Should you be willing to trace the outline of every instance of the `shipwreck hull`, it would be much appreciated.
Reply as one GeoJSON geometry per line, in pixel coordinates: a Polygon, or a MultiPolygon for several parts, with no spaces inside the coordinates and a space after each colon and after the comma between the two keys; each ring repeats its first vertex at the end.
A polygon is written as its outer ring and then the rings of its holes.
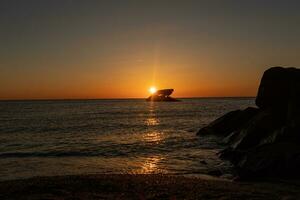
{"type": "Polygon", "coordinates": [[[161,89],[163,90],[159,90],[152,95],[147,98],[146,101],[157,101],[161,102],[162,101],[166,101],[171,102],[178,101],[180,101],[174,98],[169,96],[174,92],[174,89],[161,89]]]}

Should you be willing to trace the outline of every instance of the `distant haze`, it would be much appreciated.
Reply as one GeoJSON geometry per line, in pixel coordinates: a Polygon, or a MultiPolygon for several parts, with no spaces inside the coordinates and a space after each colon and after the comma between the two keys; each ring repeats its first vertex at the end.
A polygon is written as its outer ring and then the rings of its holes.
{"type": "Polygon", "coordinates": [[[174,97],[237,96],[255,96],[263,71],[270,66],[300,66],[300,1],[278,0],[218,1],[183,1],[169,0],[137,1],[115,0],[104,1],[88,0],[28,0],[24,1],[10,0],[1,0],[0,5],[0,99],[17,99],[122,98],[147,97],[149,87],[164,88],[175,88],[174,97]]]}

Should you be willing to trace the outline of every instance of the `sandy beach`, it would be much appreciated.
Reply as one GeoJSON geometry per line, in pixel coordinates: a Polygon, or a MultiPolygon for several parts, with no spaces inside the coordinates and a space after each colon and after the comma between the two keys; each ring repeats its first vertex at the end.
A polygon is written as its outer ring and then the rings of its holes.
{"type": "Polygon", "coordinates": [[[124,174],[106,175],[84,175],[45,177],[37,177],[28,179],[4,181],[0,182],[0,198],[3,199],[223,199],[221,200],[230,199],[280,199],[284,200],[293,199],[300,199],[300,183],[291,181],[279,181],[270,183],[266,182],[241,182],[191,177],[163,175],[132,175],[124,174]]]}

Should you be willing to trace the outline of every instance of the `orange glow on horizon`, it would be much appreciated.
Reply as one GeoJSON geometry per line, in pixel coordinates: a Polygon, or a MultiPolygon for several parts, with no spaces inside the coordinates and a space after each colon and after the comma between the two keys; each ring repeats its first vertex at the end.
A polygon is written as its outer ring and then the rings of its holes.
{"type": "Polygon", "coordinates": [[[59,73],[59,69],[51,69],[52,63],[45,65],[48,71],[42,71],[37,77],[38,72],[31,71],[25,74],[21,71],[14,72],[16,79],[9,79],[5,77],[1,80],[5,83],[5,87],[0,88],[0,99],[80,99],[141,98],[145,98],[149,96],[149,92],[153,93],[159,88],[174,88],[175,92],[171,95],[176,98],[185,97],[207,97],[242,96],[255,96],[257,91],[262,72],[258,71],[248,72],[248,76],[245,78],[238,73],[234,73],[230,70],[215,69],[211,63],[207,62],[203,59],[201,61],[205,67],[197,68],[195,63],[191,62],[189,64],[181,62],[174,56],[164,63],[161,63],[154,78],[152,74],[153,68],[152,59],[143,61],[143,67],[133,61],[129,61],[122,63],[121,67],[112,64],[105,68],[97,68],[98,64],[97,60],[91,62],[90,66],[96,67],[87,69],[81,70],[73,70],[69,69],[59,73]],[[71,76],[64,76],[67,72],[71,76]],[[32,77],[33,73],[36,76],[32,77]]]}

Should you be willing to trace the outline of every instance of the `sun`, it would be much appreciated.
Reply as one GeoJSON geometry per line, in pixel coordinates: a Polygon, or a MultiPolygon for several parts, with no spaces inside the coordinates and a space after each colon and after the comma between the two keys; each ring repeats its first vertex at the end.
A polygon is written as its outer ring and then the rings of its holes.
{"type": "Polygon", "coordinates": [[[153,94],[158,90],[154,87],[150,87],[149,90],[150,93],[153,94]]]}

